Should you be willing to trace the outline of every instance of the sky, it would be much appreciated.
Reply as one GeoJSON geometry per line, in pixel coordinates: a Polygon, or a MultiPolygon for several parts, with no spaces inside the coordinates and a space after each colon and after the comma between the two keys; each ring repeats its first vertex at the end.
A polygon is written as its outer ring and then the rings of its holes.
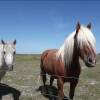
{"type": "Polygon", "coordinates": [[[83,0],[85,1],[79,0],[1,0],[0,3],[0,39],[2,39],[6,41],[14,41],[15,39],[17,40],[16,49],[17,53],[42,53],[44,50],[54,48],[58,48],[63,44],[64,40],[69,34],[75,30],[76,25],[79,20],[81,24],[86,25],[90,22],[92,23],[92,31],[94,34],[96,38],[96,48],[97,52],[100,52],[100,10],[100,1],[96,0],[83,0]]]}

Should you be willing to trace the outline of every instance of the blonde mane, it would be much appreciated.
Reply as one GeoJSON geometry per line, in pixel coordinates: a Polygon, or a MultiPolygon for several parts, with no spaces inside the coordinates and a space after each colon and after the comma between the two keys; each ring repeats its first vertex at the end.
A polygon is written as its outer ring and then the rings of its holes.
{"type": "MultiPolygon", "coordinates": [[[[67,64],[68,65],[71,63],[73,54],[74,46],[74,37],[76,33],[76,31],[72,32],[65,40],[64,43],[60,48],[57,53],[57,58],[61,58],[63,62],[67,64]]],[[[85,43],[87,45],[95,51],[95,38],[91,31],[91,30],[84,26],[81,26],[78,32],[77,37],[78,47],[82,48],[85,43]]]]}

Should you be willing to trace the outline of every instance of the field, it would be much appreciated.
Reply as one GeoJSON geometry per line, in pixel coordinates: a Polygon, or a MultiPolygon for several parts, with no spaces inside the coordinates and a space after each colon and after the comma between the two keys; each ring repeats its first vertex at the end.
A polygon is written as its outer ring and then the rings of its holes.
{"type": "MultiPolygon", "coordinates": [[[[41,94],[41,89],[43,89],[42,87],[42,83],[41,81],[37,81],[40,70],[39,66],[40,62],[40,55],[16,55],[16,59],[15,64],[14,71],[10,72],[7,72],[6,76],[3,78],[2,82],[16,88],[20,90],[22,94],[21,93],[20,100],[51,100],[50,98],[50,96],[45,95],[41,94]],[[38,89],[40,87],[42,88],[38,89]]],[[[100,60],[99,60],[100,58],[98,54],[98,59],[97,57],[98,62],[96,67],[94,68],[90,68],[84,67],[84,66],[82,63],[83,69],[82,67],[82,72],[80,76],[80,80],[78,85],[76,89],[75,95],[75,99],[73,100],[100,100],[100,63],[99,65],[100,60]]],[[[45,90],[45,93],[58,96],[57,95],[57,89],[56,81],[55,79],[54,86],[56,86],[51,88],[49,85],[49,78],[47,81],[47,90],[45,90]]],[[[68,96],[69,89],[69,85],[67,82],[64,86],[64,92],[65,96],[68,96]]],[[[4,100],[11,100],[11,96],[6,96],[8,97],[4,97],[4,100]]],[[[53,100],[56,100],[54,98],[53,100]]]]}

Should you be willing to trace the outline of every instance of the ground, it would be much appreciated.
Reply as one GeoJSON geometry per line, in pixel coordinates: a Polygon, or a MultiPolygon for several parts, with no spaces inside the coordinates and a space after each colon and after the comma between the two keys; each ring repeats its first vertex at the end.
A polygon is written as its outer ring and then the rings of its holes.
{"type": "MultiPolygon", "coordinates": [[[[42,84],[42,82],[40,81],[38,81],[38,76],[40,72],[40,66],[39,68],[40,62],[40,55],[16,55],[16,58],[14,70],[11,72],[7,72],[5,77],[3,78],[2,83],[4,83],[16,88],[20,90],[22,94],[21,93],[20,100],[51,100],[49,96],[41,94],[41,91],[39,91],[42,89],[43,93],[54,95],[57,94],[57,89],[56,81],[55,79],[54,86],[56,86],[51,88],[49,85],[49,77],[48,75],[47,85],[48,83],[47,88],[48,88],[47,90],[42,88],[41,86],[42,84]],[[41,87],[40,89],[37,88],[41,87]]],[[[84,67],[82,68],[82,72],[80,76],[80,80],[78,85],[76,89],[75,95],[75,99],[73,100],[100,100],[100,63],[99,65],[100,60],[99,59],[100,57],[98,56],[97,58],[98,62],[96,67],[94,68],[90,68],[84,67]]],[[[64,92],[65,96],[68,96],[69,89],[69,85],[67,82],[64,86],[64,92]]],[[[3,97],[3,100],[12,100],[11,97],[12,96],[7,96],[3,97]]],[[[82,66],[84,66],[83,63],[82,66]]]]}

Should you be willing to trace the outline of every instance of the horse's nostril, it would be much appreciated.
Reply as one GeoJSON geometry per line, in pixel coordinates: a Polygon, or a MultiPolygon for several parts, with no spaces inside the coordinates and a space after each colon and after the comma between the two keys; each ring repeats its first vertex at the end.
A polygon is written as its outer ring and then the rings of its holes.
{"type": "Polygon", "coordinates": [[[92,63],[92,59],[90,58],[88,58],[88,60],[91,64],[92,63]]]}

